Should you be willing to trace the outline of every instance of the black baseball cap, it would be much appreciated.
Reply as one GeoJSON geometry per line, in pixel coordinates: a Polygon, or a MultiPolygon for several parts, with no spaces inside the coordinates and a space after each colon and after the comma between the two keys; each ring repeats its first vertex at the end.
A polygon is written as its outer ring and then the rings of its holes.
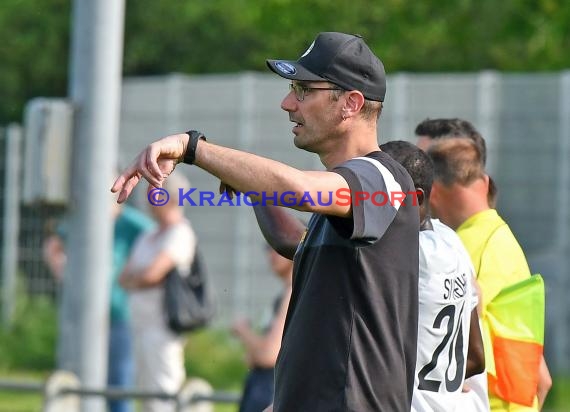
{"type": "Polygon", "coordinates": [[[360,35],[353,35],[335,32],[323,32],[318,34],[314,41],[307,50],[297,61],[283,60],[266,60],[267,64],[270,69],[282,77],[292,80],[307,81],[327,81],[335,84],[346,90],[358,90],[364,95],[366,99],[383,102],[386,91],[386,79],[384,67],[381,61],[370,49],[360,35]]]}

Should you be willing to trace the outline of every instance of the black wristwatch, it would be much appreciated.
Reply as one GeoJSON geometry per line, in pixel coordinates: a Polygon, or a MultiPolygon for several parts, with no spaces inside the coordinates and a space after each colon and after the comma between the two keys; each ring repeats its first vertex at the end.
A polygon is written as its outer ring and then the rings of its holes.
{"type": "Polygon", "coordinates": [[[189,139],[186,151],[182,160],[182,162],[191,165],[193,164],[195,160],[197,144],[199,139],[206,141],[206,138],[203,133],[195,130],[190,130],[185,133],[189,135],[189,139]]]}

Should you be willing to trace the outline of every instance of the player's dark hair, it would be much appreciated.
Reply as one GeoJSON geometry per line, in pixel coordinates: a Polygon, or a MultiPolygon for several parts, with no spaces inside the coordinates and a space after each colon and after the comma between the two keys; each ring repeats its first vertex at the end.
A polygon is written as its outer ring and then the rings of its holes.
{"type": "Polygon", "coordinates": [[[428,199],[430,194],[433,181],[434,171],[434,167],[432,161],[427,154],[416,146],[406,141],[391,141],[380,145],[381,150],[388,154],[405,168],[412,178],[415,187],[423,190],[425,194],[425,198],[428,199]]]}

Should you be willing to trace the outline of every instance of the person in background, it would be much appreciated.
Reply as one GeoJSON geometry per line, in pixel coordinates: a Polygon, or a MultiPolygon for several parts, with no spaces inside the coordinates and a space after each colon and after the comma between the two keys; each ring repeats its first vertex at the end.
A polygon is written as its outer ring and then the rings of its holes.
{"type": "Polygon", "coordinates": [[[483,396],[478,398],[464,392],[465,379],[485,372],[484,352],[477,310],[478,297],[475,285],[475,273],[469,256],[456,233],[438,220],[430,217],[429,201],[434,172],[432,161],[426,153],[412,143],[401,141],[390,141],[379,147],[403,165],[413,179],[420,208],[419,312],[418,350],[412,407],[413,412],[445,411],[482,412],[489,410],[486,386],[482,387],[483,396]]]}
{"type": "Polygon", "coordinates": [[[439,118],[431,119],[427,118],[421,122],[416,126],[415,133],[417,140],[416,145],[422,150],[427,152],[436,139],[460,137],[471,139],[477,146],[481,154],[481,161],[484,167],[486,163],[486,143],[482,136],[470,121],[458,118],[439,118]]]}
{"type": "MultiPolygon", "coordinates": [[[[466,120],[458,118],[441,118],[431,119],[427,118],[416,126],[415,132],[417,139],[416,145],[422,150],[427,151],[436,140],[444,138],[467,138],[473,141],[481,154],[481,160],[483,168],[485,168],[487,157],[486,143],[484,139],[474,126],[473,124],[466,120]]],[[[489,207],[495,208],[497,203],[498,189],[493,179],[489,175],[488,199],[489,207]]]]}
{"type": "Polygon", "coordinates": [[[240,405],[239,412],[260,412],[272,403],[274,390],[274,369],[281,343],[287,310],[291,294],[293,261],[283,257],[274,250],[268,247],[267,252],[272,270],[284,285],[282,291],[276,299],[273,306],[273,313],[270,323],[266,326],[261,334],[257,333],[246,319],[238,319],[233,323],[232,332],[243,344],[246,352],[245,356],[249,371],[240,405]]]}
{"type": "MultiPolygon", "coordinates": [[[[185,379],[184,356],[184,337],[170,330],[166,321],[163,303],[164,297],[164,282],[169,271],[176,267],[183,274],[189,274],[196,248],[196,236],[189,222],[184,216],[183,208],[178,206],[178,189],[188,190],[191,184],[180,174],[172,174],[164,185],[170,196],[170,200],[162,206],[149,205],[152,215],[158,223],[157,227],[139,238],[120,277],[120,283],[128,291],[132,319],[135,355],[135,365],[138,388],[147,391],[159,391],[173,394],[179,390],[185,379]]],[[[143,412],[174,412],[174,404],[170,401],[151,399],[143,401],[143,412]]],[[[153,187],[149,187],[149,199],[152,195],[153,187]]]]}
{"type": "Polygon", "coordinates": [[[67,261],[67,257],[65,253],[65,249],[62,238],[59,234],[60,230],[60,226],[57,219],[49,219],[45,225],[45,237],[42,242],[42,258],[49,270],[52,277],[59,286],[63,281],[64,270],[67,261]]]}
{"type": "MultiPolygon", "coordinates": [[[[153,228],[155,224],[150,218],[135,208],[128,205],[119,205],[113,202],[112,212],[114,221],[110,302],[110,314],[108,354],[108,374],[107,383],[110,387],[123,388],[123,389],[132,387],[134,379],[134,366],[129,308],[126,293],[119,283],[119,276],[123,269],[134,245],[139,236],[153,228]]],[[[62,282],[66,260],[65,247],[66,229],[65,222],[57,227],[53,233],[44,240],[43,247],[43,255],[46,263],[57,281],[62,282]]],[[[109,412],[133,412],[132,402],[127,399],[108,400],[109,412]]]]}
{"type": "MultiPolygon", "coordinates": [[[[458,138],[441,140],[431,146],[428,152],[434,163],[435,176],[430,199],[430,204],[442,221],[456,231],[470,255],[482,294],[482,319],[485,323],[487,306],[502,290],[531,276],[524,252],[508,225],[499,215],[495,209],[490,208],[487,196],[489,180],[483,168],[482,153],[472,139],[458,138]]],[[[538,370],[527,373],[538,374],[537,396],[532,407],[527,407],[508,402],[489,391],[491,411],[537,411],[541,409],[552,382],[544,357],[542,357],[538,370]]],[[[490,338],[484,336],[484,341],[489,342],[490,338]]]]}

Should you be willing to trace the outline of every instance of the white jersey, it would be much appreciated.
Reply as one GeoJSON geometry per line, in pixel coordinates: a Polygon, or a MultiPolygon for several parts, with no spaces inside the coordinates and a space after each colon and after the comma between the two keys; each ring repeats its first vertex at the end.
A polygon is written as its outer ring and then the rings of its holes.
{"type": "Polygon", "coordinates": [[[465,379],[465,385],[469,390],[461,394],[459,406],[462,412],[486,412],[490,411],[488,392],[488,384],[486,371],[483,372],[465,379]]]}
{"type": "Polygon", "coordinates": [[[432,219],[433,230],[421,230],[419,240],[419,311],[417,356],[412,404],[412,412],[443,411],[448,412],[465,410],[465,403],[470,401],[462,396],[468,348],[471,313],[478,303],[477,294],[473,285],[474,271],[470,258],[457,234],[438,220],[432,219]]]}

